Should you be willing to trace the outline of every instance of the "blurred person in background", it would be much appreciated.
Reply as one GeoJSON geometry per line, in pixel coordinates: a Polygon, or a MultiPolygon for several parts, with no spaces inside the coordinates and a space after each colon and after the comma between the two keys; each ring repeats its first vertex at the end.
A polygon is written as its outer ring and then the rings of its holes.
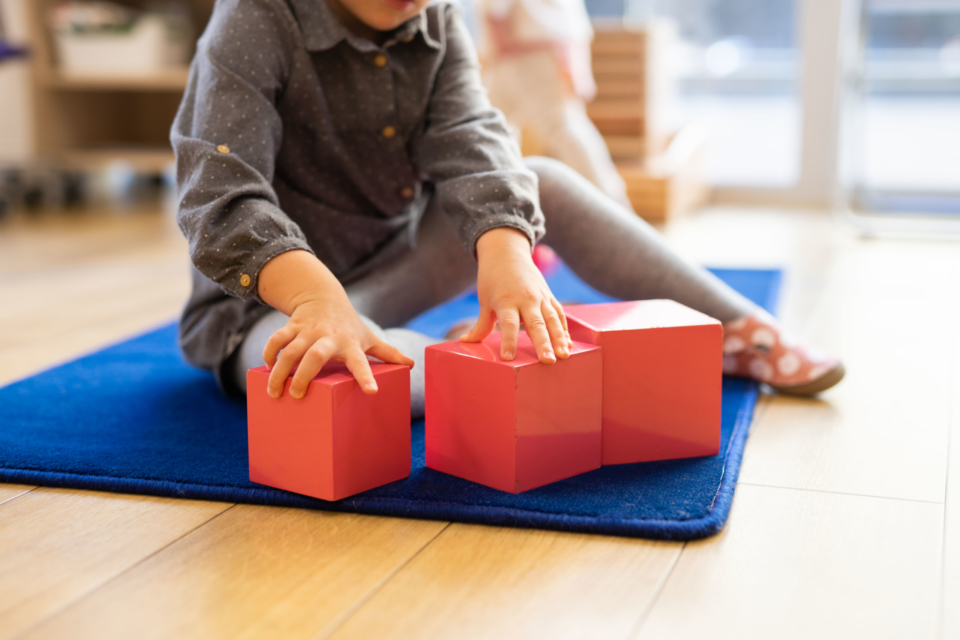
{"type": "Polygon", "coordinates": [[[583,0],[477,0],[483,26],[483,36],[480,43],[484,82],[493,105],[502,111],[512,126],[536,139],[543,154],[564,162],[621,204],[631,209],[625,186],[612,161],[603,139],[587,115],[585,104],[595,96],[596,90],[591,68],[590,44],[594,34],[583,0]]]}

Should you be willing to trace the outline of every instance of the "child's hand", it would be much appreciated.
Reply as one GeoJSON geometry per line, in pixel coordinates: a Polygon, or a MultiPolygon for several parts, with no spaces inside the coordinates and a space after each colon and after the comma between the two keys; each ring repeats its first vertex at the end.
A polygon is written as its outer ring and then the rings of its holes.
{"type": "Polygon", "coordinates": [[[302,399],[309,383],[329,360],[345,363],[366,394],[377,393],[377,386],[366,356],[371,355],[385,362],[413,367],[414,361],[374,335],[356,313],[340,283],[314,256],[304,251],[289,251],[270,260],[260,272],[258,287],[261,299],[291,317],[286,325],[271,336],[264,351],[264,361],[271,372],[268,382],[268,394],[275,398],[280,397],[286,380],[293,368],[299,364],[290,387],[290,396],[302,399]]]}
{"type": "Polygon", "coordinates": [[[493,229],[483,234],[477,242],[478,274],[478,293],[481,309],[477,324],[461,340],[468,342],[478,342],[494,331],[495,321],[499,321],[501,333],[501,358],[512,361],[516,353],[519,330],[522,323],[534,346],[540,361],[546,364],[555,362],[557,356],[563,359],[568,357],[572,346],[563,309],[552,294],[546,282],[531,258],[530,243],[523,233],[515,229],[505,227],[493,229]]]}

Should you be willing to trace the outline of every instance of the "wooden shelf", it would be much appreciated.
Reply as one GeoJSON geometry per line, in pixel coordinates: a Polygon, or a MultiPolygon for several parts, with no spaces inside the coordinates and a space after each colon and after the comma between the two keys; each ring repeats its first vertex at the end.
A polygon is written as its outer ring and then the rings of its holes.
{"type": "Polygon", "coordinates": [[[187,84],[189,68],[183,67],[141,75],[87,75],[69,74],[55,70],[45,78],[44,85],[52,89],[69,90],[94,90],[113,91],[117,90],[146,91],[171,91],[182,92],[187,84]]]}
{"type": "Polygon", "coordinates": [[[163,173],[175,159],[173,152],[169,147],[136,147],[120,146],[84,149],[66,149],[59,154],[64,165],[71,169],[86,171],[97,169],[119,162],[128,163],[137,173],[163,173]]]}
{"type": "MultiPolygon", "coordinates": [[[[24,3],[28,27],[31,56],[34,123],[32,136],[39,161],[78,172],[95,171],[116,162],[128,163],[136,172],[158,173],[166,170],[174,158],[169,142],[170,129],[188,81],[189,72],[187,66],[167,68],[153,73],[130,74],[105,73],[84,75],[67,72],[57,64],[56,47],[48,23],[49,10],[61,0],[31,0],[24,3]]],[[[202,33],[212,11],[215,0],[184,0],[196,33],[202,33]]],[[[148,8],[155,0],[119,0],[122,4],[142,8],[148,8]]]]}

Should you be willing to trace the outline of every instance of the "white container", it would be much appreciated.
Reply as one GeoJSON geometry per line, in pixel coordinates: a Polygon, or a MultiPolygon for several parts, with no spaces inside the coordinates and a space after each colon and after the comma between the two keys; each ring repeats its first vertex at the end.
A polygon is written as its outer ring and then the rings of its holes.
{"type": "Polygon", "coordinates": [[[189,44],[186,38],[173,38],[173,32],[162,15],[147,14],[139,18],[128,32],[81,33],[69,31],[59,31],[54,34],[61,70],[66,75],[77,76],[130,75],[156,72],[175,67],[185,66],[189,61],[189,44]]]}

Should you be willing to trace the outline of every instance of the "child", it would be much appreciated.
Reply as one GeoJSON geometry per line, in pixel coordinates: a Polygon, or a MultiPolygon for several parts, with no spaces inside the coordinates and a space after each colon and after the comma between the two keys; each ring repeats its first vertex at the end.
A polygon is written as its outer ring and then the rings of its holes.
{"type": "Polygon", "coordinates": [[[502,111],[510,124],[523,131],[532,133],[543,148],[545,154],[567,164],[626,207],[632,209],[627,196],[626,187],[611,158],[603,138],[587,115],[585,104],[595,97],[596,87],[592,73],[590,44],[593,32],[583,0],[482,0],[479,4],[485,24],[482,52],[483,79],[493,105],[502,111]]]}
{"type": "MultiPolygon", "coordinates": [[[[503,334],[501,356],[512,360],[522,322],[544,364],[568,357],[570,341],[562,308],[531,260],[531,246],[544,237],[579,276],[599,290],[622,299],[671,298],[725,322],[725,372],[761,379],[784,391],[808,395],[834,385],[844,372],[837,359],[816,357],[784,340],[773,319],[707,272],[678,258],[653,230],[563,164],[545,159],[522,160],[499,112],[491,108],[481,86],[475,53],[455,7],[443,1],[427,6],[427,0],[219,0],[199,45],[186,94],[171,133],[178,166],[179,222],[190,243],[194,289],[181,321],[181,347],[191,364],[213,371],[227,393],[244,391],[246,369],[265,363],[272,368],[267,392],[278,398],[288,375],[297,367],[289,392],[296,399],[327,360],[344,361],[367,394],[377,392],[366,356],[412,366],[432,339],[397,327],[476,283],[482,309],[476,325],[462,339],[480,341],[499,323],[503,334]]],[[[423,366],[413,369],[413,415],[423,412],[423,366]]]]}

